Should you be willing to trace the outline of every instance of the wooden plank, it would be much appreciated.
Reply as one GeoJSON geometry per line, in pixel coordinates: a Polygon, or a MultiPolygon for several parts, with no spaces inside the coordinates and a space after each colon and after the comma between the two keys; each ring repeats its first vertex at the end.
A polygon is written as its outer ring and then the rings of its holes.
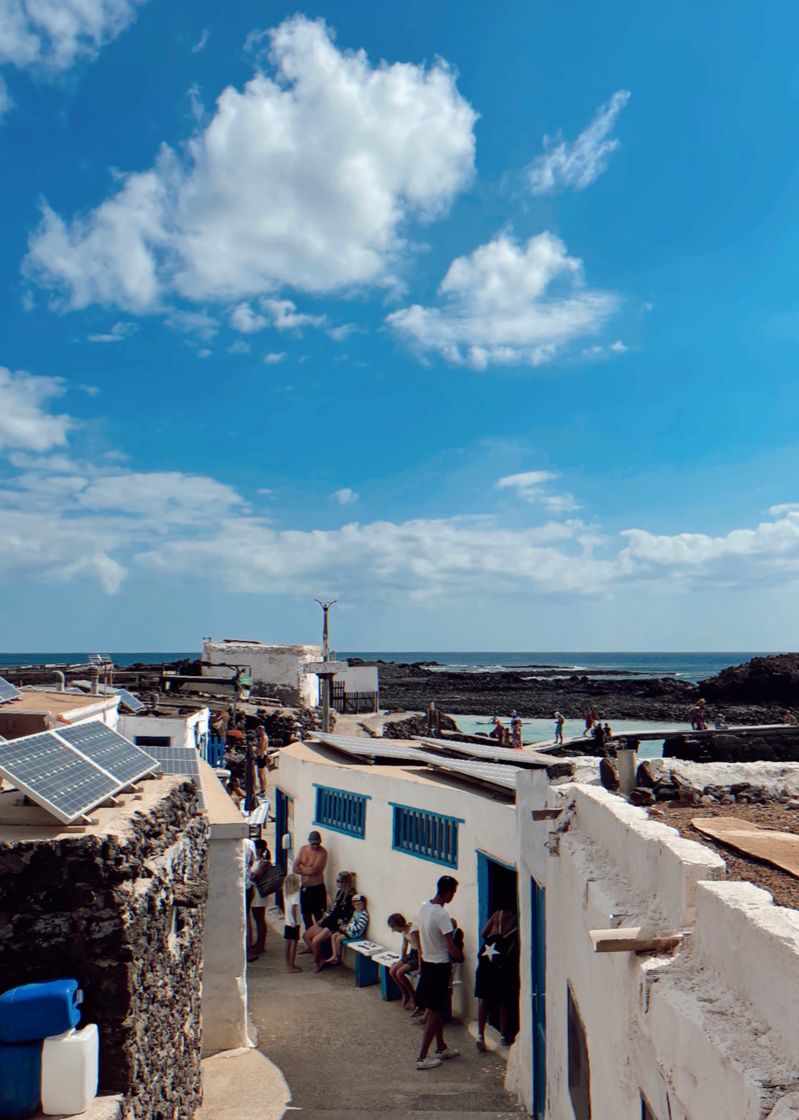
{"type": "Polygon", "coordinates": [[[693,826],[701,833],[752,857],[765,861],[799,878],[799,835],[787,832],[765,828],[753,822],[732,816],[718,816],[709,818],[696,818],[692,820],[693,826]]]}
{"type": "Polygon", "coordinates": [[[596,953],[620,952],[641,952],[670,951],[680,944],[683,934],[676,932],[662,932],[648,931],[641,927],[619,927],[621,928],[592,930],[588,932],[596,953]]]}

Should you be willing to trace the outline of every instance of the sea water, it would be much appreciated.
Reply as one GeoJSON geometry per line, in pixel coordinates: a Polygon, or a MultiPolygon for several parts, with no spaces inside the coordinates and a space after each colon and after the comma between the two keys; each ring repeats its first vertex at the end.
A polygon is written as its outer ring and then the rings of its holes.
{"type": "MultiPolygon", "coordinates": [[[[660,730],[667,731],[690,731],[690,724],[686,722],[627,720],[611,720],[611,729],[614,735],[636,731],[660,730]]],[[[522,719],[523,729],[523,739],[525,743],[554,743],[554,721],[550,718],[522,719]]],[[[460,731],[465,734],[489,734],[493,727],[492,718],[486,715],[462,715],[458,714],[453,716],[460,731]]],[[[662,754],[663,740],[646,741],[640,744],[639,757],[644,758],[658,757],[662,754]]],[[[571,720],[567,719],[564,726],[564,740],[583,736],[585,728],[584,720],[571,720]]],[[[509,727],[510,718],[501,715],[504,725],[509,727]]]]}

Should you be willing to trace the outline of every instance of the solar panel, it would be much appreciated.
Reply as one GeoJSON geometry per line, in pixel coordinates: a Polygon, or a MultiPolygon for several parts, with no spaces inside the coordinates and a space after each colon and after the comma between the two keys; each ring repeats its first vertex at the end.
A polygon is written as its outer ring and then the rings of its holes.
{"type": "Polygon", "coordinates": [[[0,704],[18,698],[22,695],[21,691],[0,675],[0,704]]]}
{"type": "Polygon", "coordinates": [[[51,733],[45,732],[0,744],[0,776],[6,779],[65,824],[85,814],[120,788],[119,781],[51,733]]]}
{"type": "Polygon", "coordinates": [[[194,747],[171,746],[152,746],[147,748],[147,753],[157,761],[159,770],[165,774],[190,776],[199,785],[199,763],[200,757],[198,751],[194,747]]]}
{"type": "Polygon", "coordinates": [[[416,762],[427,763],[428,757],[418,749],[382,739],[373,739],[365,737],[340,735],[316,732],[313,737],[323,744],[350,755],[372,762],[377,758],[403,762],[416,762]]]}
{"type": "Polygon", "coordinates": [[[522,771],[519,767],[489,762],[479,762],[471,760],[447,758],[437,756],[427,755],[425,760],[435,769],[458,775],[507,790],[515,792],[517,775],[522,771]]]}
{"type": "Polygon", "coordinates": [[[119,688],[114,690],[120,699],[120,703],[127,707],[130,712],[135,712],[147,707],[141,700],[126,689],[119,688]]]}
{"type": "Polygon", "coordinates": [[[550,757],[544,757],[528,750],[519,750],[506,747],[483,744],[475,744],[463,741],[417,736],[424,746],[461,756],[489,762],[494,761],[515,766],[542,766],[551,765],[554,760],[550,757]]]}
{"type": "Polygon", "coordinates": [[[58,729],[54,733],[99,766],[112,774],[118,781],[121,787],[160,768],[157,760],[117,732],[97,720],[87,723],[58,729]]]}

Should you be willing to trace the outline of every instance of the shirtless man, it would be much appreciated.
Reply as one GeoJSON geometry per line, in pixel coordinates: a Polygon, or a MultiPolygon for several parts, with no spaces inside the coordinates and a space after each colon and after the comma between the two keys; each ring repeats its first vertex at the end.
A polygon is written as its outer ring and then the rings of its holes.
{"type": "Polygon", "coordinates": [[[294,862],[293,871],[301,877],[300,908],[306,929],[310,928],[323,916],[327,909],[327,896],[324,880],[324,873],[328,858],[328,852],[322,845],[322,838],[318,831],[314,830],[309,833],[307,844],[301,847],[294,862]]]}

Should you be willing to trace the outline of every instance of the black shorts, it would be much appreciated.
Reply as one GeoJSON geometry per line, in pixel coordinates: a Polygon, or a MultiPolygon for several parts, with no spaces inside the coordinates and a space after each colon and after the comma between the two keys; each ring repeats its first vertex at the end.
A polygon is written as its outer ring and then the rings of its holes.
{"type": "Polygon", "coordinates": [[[433,963],[422,960],[420,966],[420,976],[415,995],[416,1006],[441,1014],[446,1014],[450,1007],[450,985],[451,963],[433,963]]]}
{"type": "Polygon", "coordinates": [[[408,970],[414,972],[419,970],[419,956],[417,951],[412,951],[403,955],[400,963],[410,966],[408,970]]]}
{"type": "Polygon", "coordinates": [[[324,883],[312,886],[302,887],[300,895],[300,907],[306,929],[312,925],[323,916],[327,908],[327,893],[324,883]]]}
{"type": "Polygon", "coordinates": [[[256,768],[260,769],[264,769],[267,765],[268,760],[266,756],[255,756],[255,762],[256,768]]]}
{"type": "Polygon", "coordinates": [[[300,926],[284,925],[283,939],[287,941],[298,941],[300,934],[300,926]]]}

